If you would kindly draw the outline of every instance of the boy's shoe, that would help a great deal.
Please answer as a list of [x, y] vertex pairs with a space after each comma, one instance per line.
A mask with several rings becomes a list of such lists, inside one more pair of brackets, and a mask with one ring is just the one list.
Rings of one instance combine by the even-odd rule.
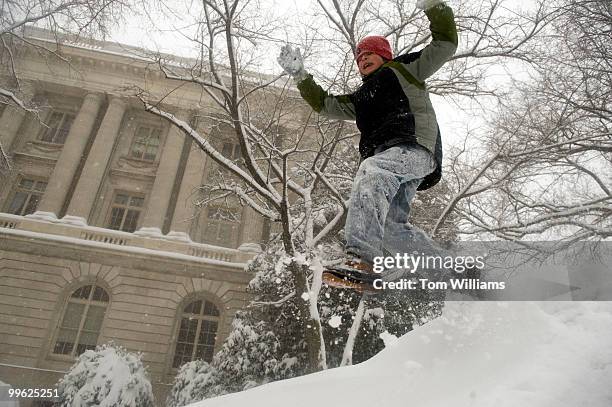
[[323, 273], [323, 282], [332, 287], [349, 289], [353, 289], [362, 292], [375, 292], [373, 285], [374, 280], [379, 279], [378, 275], [373, 273], [372, 266], [357, 259], [348, 259], [343, 265], [327, 267]]
[[323, 282], [327, 285], [334, 288], [345, 289], [351, 289], [360, 293], [369, 293], [375, 291], [371, 284], [367, 284], [363, 282], [358, 282], [350, 279], [346, 277], [340, 277], [332, 273], [325, 271], [323, 274]]

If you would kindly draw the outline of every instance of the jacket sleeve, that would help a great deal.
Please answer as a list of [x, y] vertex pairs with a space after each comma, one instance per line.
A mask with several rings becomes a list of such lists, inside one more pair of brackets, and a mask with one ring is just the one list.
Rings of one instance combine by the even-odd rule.
[[342, 95], [338, 96], [330, 94], [314, 81], [313, 77], [309, 74], [304, 80], [300, 81], [297, 85], [302, 97], [315, 111], [332, 119], [349, 120], [354, 120], [356, 116], [354, 105], [351, 100], [350, 95]]
[[[452, 9], [445, 4], [441, 4], [430, 8], [425, 11], [430, 22], [430, 26], [432, 41], [426, 47], [422, 49], [420, 57], [415, 60], [401, 65], [418, 81], [422, 83], [440, 68], [447, 61], [454, 55], [458, 45], [458, 37]], [[401, 61], [401, 57], [397, 60]]]

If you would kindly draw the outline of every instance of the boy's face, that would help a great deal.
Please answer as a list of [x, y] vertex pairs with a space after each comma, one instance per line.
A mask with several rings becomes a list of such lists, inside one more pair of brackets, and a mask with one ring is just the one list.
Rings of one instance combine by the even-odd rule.
[[384, 59], [379, 55], [373, 52], [364, 52], [357, 61], [359, 71], [362, 76], [366, 76], [370, 74], [375, 71], [385, 63]]

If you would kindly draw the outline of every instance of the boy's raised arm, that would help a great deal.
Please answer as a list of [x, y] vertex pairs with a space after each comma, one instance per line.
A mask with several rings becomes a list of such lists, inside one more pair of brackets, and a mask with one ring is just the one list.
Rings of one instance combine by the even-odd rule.
[[278, 62], [285, 71], [287, 73], [293, 77], [303, 98], [316, 112], [334, 119], [349, 120], [354, 120], [356, 116], [354, 106], [348, 95], [338, 96], [328, 93], [319, 85], [314, 80], [312, 76], [306, 72], [303, 66], [303, 58], [299, 49], [293, 49], [290, 45], [282, 46], [281, 52], [278, 58]]
[[312, 75], [308, 74], [305, 79], [301, 80], [297, 86], [300, 91], [302, 97], [315, 111], [332, 119], [349, 120], [354, 120], [356, 116], [354, 106], [348, 95], [337, 96], [329, 93], [314, 81]]
[[422, 50], [419, 58], [411, 62], [403, 64], [406, 69], [417, 81], [423, 82], [434, 73], [447, 61], [454, 55], [458, 45], [458, 37], [452, 9], [440, 0], [422, 0], [418, 2], [417, 7], [424, 9], [425, 13], [430, 21], [430, 28], [432, 35], [432, 41]]

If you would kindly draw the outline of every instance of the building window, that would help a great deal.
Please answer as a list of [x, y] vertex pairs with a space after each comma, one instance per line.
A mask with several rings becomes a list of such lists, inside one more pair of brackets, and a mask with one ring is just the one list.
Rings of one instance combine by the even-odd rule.
[[187, 362], [194, 360], [201, 359], [208, 362], [212, 361], [219, 320], [219, 312], [216, 306], [211, 302], [204, 300], [197, 300], [190, 303], [183, 309], [173, 361], [173, 367], [176, 368]]
[[54, 354], [77, 356], [90, 349], [95, 349], [102, 325], [109, 299], [107, 292], [101, 287], [94, 285], [86, 285], [74, 291], [68, 300], [58, 332], [53, 351]]
[[58, 144], [64, 144], [65, 141], [75, 117], [73, 114], [57, 111], [53, 111], [50, 116], [46, 124], [46, 127], [42, 130], [40, 140], [46, 142]]
[[232, 209], [212, 206], [207, 208], [206, 213], [206, 221], [204, 231], [202, 238], [203, 242], [227, 247], [231, 247], [235, 246], [237, 240], [239, 228], [239, 211], [236, 209]]
[[14, 194], [7, 211], [9, 213], [17, 215], [27, 215], [35, 212], [45, 190], [48, 182], [26, 178], [22, 178], [19, 182], [16, 188], [15, 194]]
[[147, 161], [154, 161], [158, 153], [161, 135], [161, 130], [157, 128], [143, 127], [138, 128], [134, 137], [130, 152], [130, 157]]
[[[240, 145], [234, 142], [221, 140], [215, 143], [215, 147], [221, 152], [223, 156], [227, 158], [232, 162], [236, 164], [240, 167], [244, 168], [244, 161], [242, 157]], [[224, 177], [230, 176], [230, 172], [224, 165], [220, 165], [211, 160], [209, 173], [208, 177], [210, 182], [217, 182], [219, 174]]]
[[136, 229], [143, 206], [144, 202], [144, 198], [140, 196], [134, 196], [124, 193], [117, 193], [113, 201], [108, 228], [133, 233]]
[[[241, 152], [241, 148], [239, 144], [227, 141], [224, 141], [222, 147], [222, 151], [221, 149], [222, 154], [240, 167], [244, 167], [244, 161]], [[229, 175], [229, 170], [222, 166], [220, 168], [222, 173], [226, 176]]]
[[223, 142], [222, 150], [222, 154], [226, 157], [230, 159], [235, 162], [241, 159], [242, 158], [240, 145], [238, 144], [226, 141], [227, 142]]

